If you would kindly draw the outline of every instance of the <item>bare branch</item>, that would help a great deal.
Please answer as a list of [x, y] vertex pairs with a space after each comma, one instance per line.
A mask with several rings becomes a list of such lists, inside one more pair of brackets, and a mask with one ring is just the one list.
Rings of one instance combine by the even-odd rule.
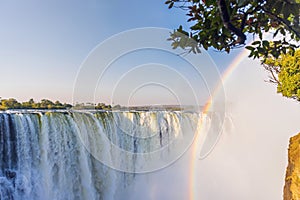
[[278, 85], [282, 85], [281, 84], [276, 75], [280, 72], [278, 68], [275, 66], [271, 65], [263, 64], [263, 66], [265, 69], [266, 70], [269, 72], [270, 72], [271, 76], [268, 77], [270, 78], [269, 82], [274, 83]]

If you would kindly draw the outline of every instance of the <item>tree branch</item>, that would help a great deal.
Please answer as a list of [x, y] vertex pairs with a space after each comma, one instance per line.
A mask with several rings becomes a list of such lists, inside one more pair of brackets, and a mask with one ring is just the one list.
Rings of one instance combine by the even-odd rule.
[[[261, 9], [266, 13], [274, 17], [279, 21], [286, 26], [287, 26], [288, 30], [289, 28], [291, 32], [292, 31], [300, 40], [300, 33], [296, 30], [290, 25], [289, 26], [289, 22], [286, 20], [265, 9], [265, 8], [261, 6]], [[299, 17], [298, 15], [297, 17]]]
[[218, 7], [221, 14], [221, 18], [223, 22], [225, 27], [233, 33], [238, 36], [236, 43], [241, 44], [245, 44], [246, 39], [246, 35], [242, 32], [242, 30], [237, 28], [231, 23], [229, 14], [227, 9], [226, 2], [225, 0], [218, 0]]
[[251, 15], [260, 9], [259, 5], [258, 7], [257, 5], [253, 10], [249, 12], [249, 10], [246, 12], [244, 14], [241, 25], [240, 30], [243, 30], [246, 24], [247, 17], [250, 15]]
[[278, 79], [274, 73], [278, 74], [279, 72], [279, 70], [274, 66], [272, 66], [265, 64], [263, 65], [266, 70], [270, 72], [271, 76], [269, 76], [270, 80], [268, 80], [272, 83], [274, 83], [278, 85], [282, 85], [281, 84]]

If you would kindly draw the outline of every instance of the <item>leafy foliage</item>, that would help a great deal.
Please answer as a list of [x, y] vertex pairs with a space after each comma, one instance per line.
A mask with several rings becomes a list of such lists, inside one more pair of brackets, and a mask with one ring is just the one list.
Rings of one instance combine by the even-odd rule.
[[98, 103], [95, 107], [95, 109], [106, 110], [111, 110], [112, 108], [112, 106], [111, 105], [107, 105], [103, 103]]
[[113, 107], [111, 105], [107, 105], [103, 103], [93, 104], [95, 103], [78, 103], [74, 106], [71, 105], [66, 103], [62, 103], [58, 101], [53, 102], [53, 101], [47, 99], [43, 99], [39, 102], [35, 102], [32, 98], [28, 101], [20, 103], [16, 99], [12, 98], [6, 99], [1, 99], [0, 97], [0, 110], [19, 109], [68, 109], [72, 108], [77, 109], [88, 109], [105, 110], [109, 110], [121, 108], [121, 106], [117, 105]]
[[17, 102], [17, 100], [12, 98], [6, 100], [5, 99], [3, 100], [1, 100], [0, 109], [2, 110], [10, 108], [15, 109], [21, 108], [21, 103]]
[[270, 71], [272, 76], [270, 77], [272, 82], [277, 83], [277, 91], [278, 93], [282, 93], [282, 95], [286, 97], [295, 99], [299, 101], [300, 101], [300, 50], [297, 50], [293, 55], [290, 53], [285, 54], [281, 54], [277, 59], [273, 58], [269, 58], [266, 60], [264, 65], [267, 70]]
[[[181, 47], [189, 52], [199, 53], [202, 46], [206, 50], [211, 47], [220, 51], [230, 52], [232, 48], [244, 46], [246, 39], [250, 36], [258, 39], [250, 45], [246, 47], [250, 52], [249, 57], [266, 59], [270, 57], [278, 58], [282, 53], [293, 52], [298, 48], [297, 44], [300, 39], [299, 12], [300, 8], [300, 0], [201, 0], [167, 0], [165, 3], [171, 8], [176, 7], [187, 11], [188, 21], [192, 24], [189, 31], [183, 30], [182, 25], [171, 34], [170, 38], [173, 48]], [[270, 33], [273, 37], [272, 42], [267, 38], [265, 33]], [[286, 39], [288, 35], [290, 39]]]
[[[300, 38], [300, 14], [300, 0], [167, 0], [165, 3], [171, 8], [176, 7], [187, 11], [188, 21], [191, 25], [189, 31], [183, 30], [181, 25], [171, 35], [169, 39], [172, 43], [173, 48], [181, 48], [187, 50], [187, 52], [200, 53], [200, 46], [205, 49], [212, 48], [230, 53], [231, 49], [239, 47], [244, 47], [250, 51], [249, 56], [255, 59], [260, 58], [266, 70], [270, 72], [270, 82], [277, 84], [277, 92], [286, 97], [300, 101], [300, 50], [298, 50]], [[246, 46], [246, 41], [251, 35], [254, 41], [250, 45]]]
[[23, 102], [21, 103], [17, 101], [17, 100], [13, 98], [8, 98], [10, 99], [4, 99], [0, 100], [0, 110], [15, 109], [68, 109], [72, 107], [72, 105], [64, 103], [65, 104], [63, 104], [58, 101], [57, 101], [54, 103], [51, 101], [47, 99], [42, 99], [41, 102], [36, 102], [32, 99], [31, 99], [27, 102]]

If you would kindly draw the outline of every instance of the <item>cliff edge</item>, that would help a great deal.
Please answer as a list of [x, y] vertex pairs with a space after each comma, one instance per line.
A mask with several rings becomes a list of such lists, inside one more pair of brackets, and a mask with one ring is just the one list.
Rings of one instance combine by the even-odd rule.
[[300, 132], [299, 134], [291, 138], [290, 141], [288, 153], [288, 166], [286, 172], [285, 184], [284, 189], [284, 200], [300, 200]]

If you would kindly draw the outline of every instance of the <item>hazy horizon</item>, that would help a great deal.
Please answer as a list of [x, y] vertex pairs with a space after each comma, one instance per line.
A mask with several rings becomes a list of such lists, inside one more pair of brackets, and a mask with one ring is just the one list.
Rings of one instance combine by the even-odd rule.
[[[0, 41], [2, 45], [0, 52], [0, 64], [1, 68], [0, 81], [0, 97], [5, 98], [14, 98], [20, 101], [26, 101], [32, 98], [36, 100], [46, 99], [55, 100], [68, 103], [72, 103], [73, 90], [81, 65], [92, 50], [98, 45], [115, 34], [135, 28], [152, 27], [167, 28], [173, 30], [180, 24], [187, 28], [185, 13], [177, 9], [170, 11], [162, 1], [156, 0], [149, 2], [133, 0], [128, 7], [128, 2], [108, 1], [76, 2], [72, 1], [42, 2], [32, 0], [27, 2], [7, 1], [2, 1], [0, 9], [0, 23], [4, 28], [0, 33]], [[173, 55], [154, 50], [142, 50], [120, 57], [112, 66], [106, 81], [115, 80], [120, 73], [141, 64], [164, 63], [174, 69], [185, 67], [184, 63]], [[135, 100], [138, 104], [173, 103], [177, 100], [164, 89], [152, 85], [137, 91]], [[231, 55], [209, 51], [211, 58], [222, 73], [241, 50], [234, 50]], [[105, 91], [97, 100], [106, 103], [111, 103], [109, 92]], [[118, 96], [115, 104], [126, 104], [123, 96]], [[192, 76], [193, 72], [187, 72], [187, 76]], [[145, 91], [149, 94], [145, 99]], [[147, 11], [140, 8], [147, 7]], [[168, 35], [161, 39], [166, 40]], [[141, 72], [140, 76], [144, 76]]]

